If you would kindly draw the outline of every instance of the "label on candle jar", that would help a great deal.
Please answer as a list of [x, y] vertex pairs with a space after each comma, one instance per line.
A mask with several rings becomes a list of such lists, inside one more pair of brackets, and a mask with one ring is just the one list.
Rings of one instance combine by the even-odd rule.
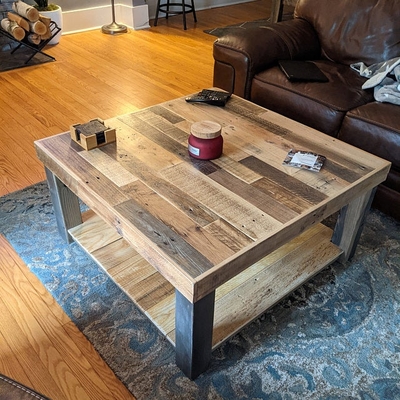
[[197, 148], [189, 144], [188, 147], [189, 152], [194, 155], [197, 156], [201, 155], [200, 154], [200, 149]]

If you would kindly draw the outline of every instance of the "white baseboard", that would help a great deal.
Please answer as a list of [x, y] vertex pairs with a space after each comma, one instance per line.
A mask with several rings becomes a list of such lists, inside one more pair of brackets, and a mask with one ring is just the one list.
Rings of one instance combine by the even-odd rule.
[[[111, 5], [68, 11], [63, 12], [63, 34], [67, 34], [91, 30], [95, 29], [99, 29], [104, 25], [109, 25], [112, 21], [112, 14]], [[135, 30], [142, 29], [150, 27], [149, 23], [148, 8], [147, 4], [134, 7], [120, 4], [115, 4], [115, 18], [117, 23], [123, 24]]]
[[[68, 34], [96, 29], [100, 29], [104, 25], [109, 25], [112, 21], [112, 14], [111, 5], [101, 6], [68, 11], [63, 11], [63, 34]], [[154, 19], [157, 0], [148, 0], [146, 4], [138, 6], [131, 6], [123, 4], [115, 4], [115, 18], [117, 23], [123, 24], [134, 30], [149, 28], [149, 19]], [[253, 1], [254, 0], [195, 0], [196, 10], [208, 9]], [[164, 16], [161, 12], [160, 18]]]
[[136, 30], [144, 29], [150, 27], [149, 22], [149, 17], [148, 6], [147, 4], [131, 7], [133, 6], [123, 5], [121, 4], [119, 8], [119, 15], [116, 11], [116, 19], [119, 18], [122, 23]]

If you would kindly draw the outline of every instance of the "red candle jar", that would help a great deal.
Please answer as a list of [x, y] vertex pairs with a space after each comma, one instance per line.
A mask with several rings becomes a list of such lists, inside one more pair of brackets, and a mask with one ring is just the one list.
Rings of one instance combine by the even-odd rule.
[[221, 135], [221, 125], [212, 121], [200, 121], [191, 125], [191, 133], [188, 140], [188, 150], [190, 155], [195, 158], [203, 160], [209, 160], [217, 158], [221, 156], [223, 147], [223, 139]]

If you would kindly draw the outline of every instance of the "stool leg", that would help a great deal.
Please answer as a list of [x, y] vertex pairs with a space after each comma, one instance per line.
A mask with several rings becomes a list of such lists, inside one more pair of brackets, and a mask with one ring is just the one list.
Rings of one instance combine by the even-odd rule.
[[158, 21], [158, 17], [160, 8], [160, 1], [162, 0], [158, 0], [157, 3], [156, 9], [156, 13], [154, 22], [154, 26], [157, 26]]
[[166, 19], [168, 19], [169, 13], [170, 7], [169, 9], [170, 5], [170, 1], [168, 0], [167, 1], [167, 6]]
[[186, 15], [185, 0], [182, 0], [182, 10], [183, 20], [184, 30], [187, 30], [186, 21]]
[[195, 10], [194, 0], [191, 0], [193, 14], [194, 22], [197, 22], [197, 19], [196, 15]]

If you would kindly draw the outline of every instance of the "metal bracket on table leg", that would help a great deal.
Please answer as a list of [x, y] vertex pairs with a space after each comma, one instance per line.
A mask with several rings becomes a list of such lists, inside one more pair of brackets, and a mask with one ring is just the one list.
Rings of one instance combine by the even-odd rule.
[[353, 257], [360, 237], [362, 232], [366, 217], [369, 211], [377, 188], [374, 188], [350, 203], [341, 209], [336, 224], [331, 241], [344, 251], [339, 260], [340, 262], [344, 263]]
[[192, 303], [176, 289], [175, 328], [176, 358], [176, 364], [190, 379], [194, 379], [206, 370], [211, 359], [215, 295], [215, 290], [195, 303]]
[[69, 229], [82, 223], [82, 219], [78, 197], [55, 176], [49, 169], [45, 168], [46, 175], [57, 223], [59, 233], [66, 242], [70, 244], [73, 240], [68, 231]]

